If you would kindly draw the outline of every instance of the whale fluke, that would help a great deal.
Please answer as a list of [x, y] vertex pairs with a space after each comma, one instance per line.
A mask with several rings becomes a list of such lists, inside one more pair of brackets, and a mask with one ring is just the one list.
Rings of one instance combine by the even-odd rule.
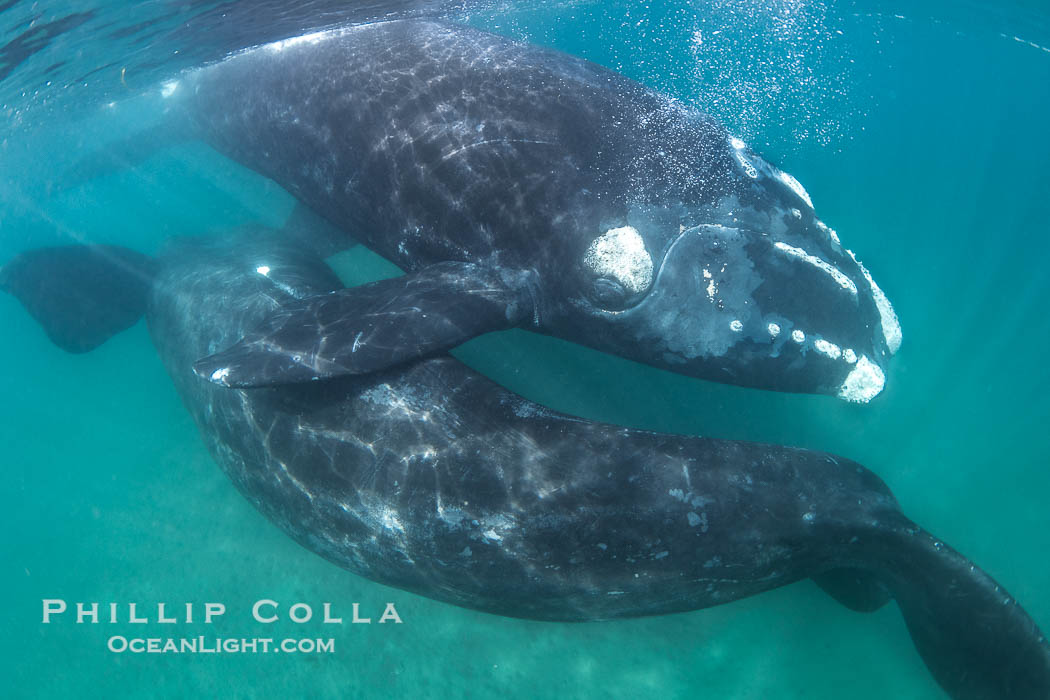
[[21, 253], [0, 270], [0, 288], [14, 295], [43, 328], [50, 339], [62, 349], [72, 353], [84, 353], [96, 348], [112, 336], [134, 325], [145, 313], [154, 267], [153, 260], [139, 253], [119, 246], [99, 245], [74, 245], [58, 247], [46, 247]]
[[956, 700], [1033, 700], [1050, 698], [1050, 646], [1036, 624], [1014, 598], [970, 560], [899, 514], [900, 524], [880, 527], [874, 548], [884, 550], [875, 556], [883, 559], [888, 584], [899, 606], [915, 646], [938, 683]]

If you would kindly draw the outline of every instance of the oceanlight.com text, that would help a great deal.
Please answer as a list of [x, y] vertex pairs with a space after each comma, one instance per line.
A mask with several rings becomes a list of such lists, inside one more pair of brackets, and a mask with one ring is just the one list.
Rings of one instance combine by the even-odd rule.
[[243, 653], [256, 654], [279, 653], [304, 654], [330, 654], [335, 652], [334, 639], [287, 638], [278, 640], [271, 638], [228, 638], [199, 636], [195, 637], [165, 638], [128, 638], [121, 635], [114, 635], [107, 640], [107, 647], [110, 652], [117, 653], [146, 654], [232, 654]]

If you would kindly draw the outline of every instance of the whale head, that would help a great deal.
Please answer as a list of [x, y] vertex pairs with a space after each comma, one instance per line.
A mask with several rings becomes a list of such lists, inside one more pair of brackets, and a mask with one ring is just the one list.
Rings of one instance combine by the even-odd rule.
[[865, 403], [884, 388], [887, 362], [901, 344], [901, 331], [893, 307], [861, 262], [815, 214], [810, 197], [798, 181], [747, 149], [738, 139], [725, 136], [720, 169], [708, 168], [718, 186], [705, 189], [703, 197], [646, 198], [601, 219], [580, 248], [560, 332], [603, 350], [683, 374], [720, 382], [778, 391], [830, 394], [851, 402]]

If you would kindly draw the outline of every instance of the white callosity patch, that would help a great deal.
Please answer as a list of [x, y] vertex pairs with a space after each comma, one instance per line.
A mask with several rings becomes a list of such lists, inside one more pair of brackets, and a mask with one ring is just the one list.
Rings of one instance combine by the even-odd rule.
[[222, 368], [216, 370], [212, 373], [210, 378], [212, 382], [225, 382], [230, 372], [230, 367]]
[[816, 225], [821, 231], [825, 233], [834, 244], [841, 246], [841, 243], [836, 231], [825, 224], [821, 221], [817, 219]]
[[813, 203], [808, 193], [797, 179], [785, 172], [777, 170], [776, 174], [778, 179], [790, 189], [801, 199], [805, 202], [810, 209], [813, 209]]
[[738, 319], [734, 319], [730, 324], [730, 329], [734, 332], [741, 332], [743, 329], [743, 323]]
[[781, 331], [781, 327], [776, 323], [770, 323], [767, 325], [767, 329], [771, 337], [774, 338], [778, 337]]
[[758, 176], [758, 172], [748, 159], [744, 157], [740, 151], [736, 151], [736, 159], [745, 174], [754, 179]]
[[838, 359], [841, 355], [841, 350], [839, 346], [823, 339], [817, 339], [814, 344], [815, 349], [833, 359]]
[[717, 292], [717, 286], [713, 279], [712, 273], [707, 268], [703, 268], [703, 278], [708, 281], [706, 291], [709, 299], [714, 300]]
[[802, 330], [796, 329], [792, 331], [791, 338], [797, 343], [803, 343], [805, 340], [805, 334]]
[[802, 260], [814, 266], [823, 271], [833, 278], [837, 284], [855, 296], [857, 293], [857, 288], [853, 281], [846, 275], [837, 268], [820, 258], [809, 254], [803, 249], [792, 246], [779, 241], [774, 244], [775, 248], [787, 254]]
[[259, 266], [256, 270], [257, 273], [263, 276], [268, 276], [270, 272], [271, 268], [269, 266], [263, 265], [264, 266]]
[[866, 357], [862, 355], [841, 386], [838, 397], [851, 402], [866, 403], [880, 393], [885, 383], [885, 378], [881, 369]]
[[852, 251], [848, 250], [849, 254], [858, 265], [869, 284], [879, 313], [883, 332], [890, 353], [895, 354], [902, 343], [902, 331], [894, 309], [886, 296], [875, 282], [870, 273], [856, 257]]
[[654, 265], [641, 236], [633, 226], [625, 226], [608, 230], [592, 242], [585, 254], [583, 262], [586, 267], [597, 276], [614, 279], [630, 294], [637, 294], [647, 291], [652, 284]]
[[846, 362], [850, 364], [857, 362], [857, 357], [853, 349], [848, 348], [843, 351], [843, 357]]
[[746, 147], [745, 143], [737, 137], [731, 137], [729, 141], [734, 150], [734, 154], [738, 162], [749, 178], [754, 179], [758, 178], [758, 171], [748, 158], [743, 154]]
[[[760, 158], [757, 158], [763, 173], [767, 176], [773, 176], [786, 186], [812, 210], [814, 207], [810, 196], [798, 180], [791, 175], [782, 171]], [[729, 144], [733, 149], [733, 153], [736, 159], [749, 178], [756, 179], [759, 174], [759, 170], [752, 161], [745, 155], [746, 145], [742, 140], [736, 137], [729, 137]]]

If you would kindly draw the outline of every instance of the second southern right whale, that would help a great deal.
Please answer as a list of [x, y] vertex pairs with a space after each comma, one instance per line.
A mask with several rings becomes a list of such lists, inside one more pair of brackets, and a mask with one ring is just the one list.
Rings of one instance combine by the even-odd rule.
[[363, 577], [453, 604], [502, 615], [544, 620], [583, 621], [680, 612], [722, 604], [810, 577], [851, 609], [872, 610], [895, 598], [918, 650], [938, 682], [957, 700], [1044, 700], [1050, 696], [1050, 647], [1035, 623], [1013, 598], [972, 562], [910, 521], [880, 478], [849, 459], [810, 450], [640, 431], [560, 415], [515, 395], [446, 355], [377, 372], [310, 383], [252, 389], [229, 389], [201, 380], [192, 370], [196, 358], [228, 345], [284, 305], [340, 290], [344, 303], [369, 307], [380, 283], [346, 290], [317, 254], [288, 240], [260, 234], [234, 240], [188, 240], [174, 243], [157, 259], [105, 245], [44, 249], [23, 253], [0, 270], [0, 287], [16, 296], [60, 345], [79, 348], [98, 343], [145, 314], [154, 344], [213, 457], [248, 500], [304, 547]]
[[332, 29], [254, 48], [185, 74], [167, 86], [170, 129], [179, 125], [220, 152], [275, 181], [346, 234], [326, 247], [358, 240], [409, 273], [377, 287], [372, 305], [343, 301], [340, 292], [279, 308], [242, 342], [200, 362], [201, 375], [230, 386], [261, 386], [378, 370], [404, 360], [439, 353], [481, 333], [517, 325], [695, 377], [767, 389], [832, 394], [851, 401], [867, 402], [883, 388], [885, 365], [902, 340], [896, 316], [886, 297], [854, 256], [818, 218], [801, 184], [749, 149], [710, 116], [589, 61], [466, 27], [418, 19]]

